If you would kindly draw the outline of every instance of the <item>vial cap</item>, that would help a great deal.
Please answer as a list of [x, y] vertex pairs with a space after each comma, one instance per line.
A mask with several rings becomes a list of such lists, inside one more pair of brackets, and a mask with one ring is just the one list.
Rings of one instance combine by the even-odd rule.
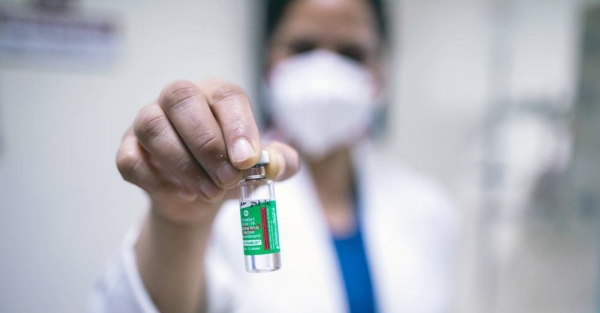
[[261, 155], [258, 162], [257, 161], [257, 165], [263, 165], [268, 164], [270, 163], [270, 159], [268, 151], [264, 150], [262, 150], [261, 153]]

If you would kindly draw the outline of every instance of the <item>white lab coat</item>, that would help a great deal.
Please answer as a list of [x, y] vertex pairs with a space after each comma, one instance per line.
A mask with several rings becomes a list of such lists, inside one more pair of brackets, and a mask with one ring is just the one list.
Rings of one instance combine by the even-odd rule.
[[[368, 146], [356, 150], [354, 158], [358, 169], [358, 185], [364, 204], [360, 218], [377, 306], [381, 312], [449, 312], [452, 300], [454, 263], [457, 245], [455, 212], [439, 187], [410, 170], [393, 165], [375, 157]], [[309, 172], [303, 170], [289, 181], [275, 184], [282, 259], [282, 269], [272, 273], [255, 274], [245, 273], [239, 210], [236, 200], [226, 203], [215, 221], [211, 242], [208, 249], [206, 266], [209, 307], [211, 312], [348, 312], [341, 272], [338, 267], [336, 254]], [[126, 238], [122, 253], [109, 267], [91, 296], [90, 311], [100, 313], [151, 313], [158, 312], [143, 286], [137, 269], [133, 247], [137, 234], [134, 229]]]

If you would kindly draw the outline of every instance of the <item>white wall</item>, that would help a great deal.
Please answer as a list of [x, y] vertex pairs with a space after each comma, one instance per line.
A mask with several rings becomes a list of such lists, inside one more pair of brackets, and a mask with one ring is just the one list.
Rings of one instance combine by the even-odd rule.
[[[466, 149], [475, 142], [485, 126], [483, 118], [489, 113], [491, 98], [498, 87], [494, 83], [494, 61], [500, 48], [506, 62], [502, 74], [506, 75], [502, 93], [513, 103], [542, 97], [571, 100], [574, 91], [579, 31], [578, 13], [580, 0], [530, 0], [526, 1], [510, 0], [461, 0], [447, 1], [425, 0], [404, 0], [394, 9], [397, 56], [395, 60], [390, 91], [394, 96], [392, 111], [393, 119], [391, 137], [393, 143], [391, 151], [422, 171], [441, 178], [448, 184], [460, 177], [460, 170], [456, 165], [462, 163]], [[506, 18], [499, 17], [497, 9], [500, 5], [506, 8]], [[497, 26], [505, 33], [503, 42], [498, 42]], [[504, 20], [508, 25], [495, 24]]]
[[146, 209], [146, 199], [138, 189], [122, 181], [114, 164], [114, 157], [122, 135], [140, 108], [155, 98], [167, 82], [182, 78], [197, 80], [210, 76], [220, 76], [250, 88], [248, 46], [250, 39], [252, 6], [246, 1], [188, 1], [184, 0], [145, 1], [95, 0], [82, 3], [84, 9], [112, 12], [121, 17], [125, 33], [124, 55], [114, 67], [106, 69], [66, 69], [59, 65], [14, 65], [3, 59], [0, 69], [0, 123], [2, 152], [0, 159], [0, 312], [83, 312], [86, 297], [107, 260], [115, 254], [128, 227], [137, 220]]
[[[460, 291], [458, 306], [461, 312], [588, 312], [595, 306], [594, 299], [598, 284], [591, 268], [597, 270], [599, 253], [594, 245], [586, 245], [578, 251], [569, 248], [573, 235], [563, 236], [548, 231], [541, 236], [532, 225], [512, 216], [508, 222], [503, 211], [519, 209], [524, 216], [527, 208], [504, 205], [508, 188], [523, 198], [531, 196], [506, 173], [521, 177], [531, 183], [537, 178], [533, 170], [540, 164], [547, 145], [539, 135], [529, 130], [514, 130], [514, 136], [498, 149], [496, 159], [503, 167], [497, 178], [500, 188], [486, 198], [483, 192], [485, 150], [488, 139], [484, 134], [490, 126], [492, 105], [517, 107], [528, 101], [548, 100], [569, 105], [573, 99], [577, 65], [580, 0], [461, 0], [447, 1], [425, 0], [402, 0], [402, 6], [395, 9], [398, 55], [390, 91], [394, 94], [389, 150], [393, 155], [421, 171], [438, 178], [452, 191], [463, 219], [463, 235], [461, 265], [457, 287]], [[490, 199], [495, 199], [501, 212], [495, 212], [486, 206]], [[549, 249], [542, 253], [538, 247], [543, 243]], [[529, 284], [522, 283], [526, 278], [533, 281]], [[576, 287], [571, 283], [575, 280], [580, 281]], [[544, 225], [545, 221], [534, 221]]]

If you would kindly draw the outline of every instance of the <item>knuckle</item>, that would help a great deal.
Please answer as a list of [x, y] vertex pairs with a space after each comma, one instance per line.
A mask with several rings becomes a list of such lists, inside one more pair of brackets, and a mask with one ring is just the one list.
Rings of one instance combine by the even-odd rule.
[[160, 136], [163, 131], [169, 127], [169, 123], [165, 115], [159, 110], [152, 108], [145, 108], [139, 113], [134, 123], [134, 131], [137, 138], [142, 142], [147, 142], [155, 138]]
[[141, 156], [133, 150], [130, 149], [128, 150], [121, 149], [118, 153], [116, 163], [119, 171], [124, 180], [131, 182], [135, 176], [135, 173], [138, 167], [142, 160]]
[[197, 173], [198, 169], [197, 164], [190, 159], [189, 156], [185, 155], [175, 162], [173, 169], [178, 173], [181, 175], [186, 176], [194, 175]]
[[235, 84], [231, 83], [225, 83], [215, 91], [211, 98], [213, 104], [232, 103], [230, 102], [246, 101], [247, 97], [245, 91], [239, 86]]
[[195, 97], [200, 94], [199, 89], [195, 84], [189, 81], [182, 80], [171, 83], [164, 88], [159, 98], [159, 102], [162, 108], [166, 110], [171, 110], [177, 107], [184, 105], [189, 102], [189, 100]]
[[219, 156], [223, 152], [220, 144], [219, 137], [215, 134], [211, 132], [207, 132], [196, 137], [192, 140], [191, 148], [195, 151], [200, 153], [200, 154], [212, 156], [213, 155]]

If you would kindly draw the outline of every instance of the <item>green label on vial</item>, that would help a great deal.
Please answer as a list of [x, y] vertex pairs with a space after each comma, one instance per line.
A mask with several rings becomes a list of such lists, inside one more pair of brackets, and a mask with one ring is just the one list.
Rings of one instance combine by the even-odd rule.
[[254, 201], [245, 201], [240, 203], [240, 212], [242, 229], [244, 252], [245, 255], [260, 255], [280, 252], [280, 248], [276, 208], [276, 202], [273, 200], [256, 200]]

